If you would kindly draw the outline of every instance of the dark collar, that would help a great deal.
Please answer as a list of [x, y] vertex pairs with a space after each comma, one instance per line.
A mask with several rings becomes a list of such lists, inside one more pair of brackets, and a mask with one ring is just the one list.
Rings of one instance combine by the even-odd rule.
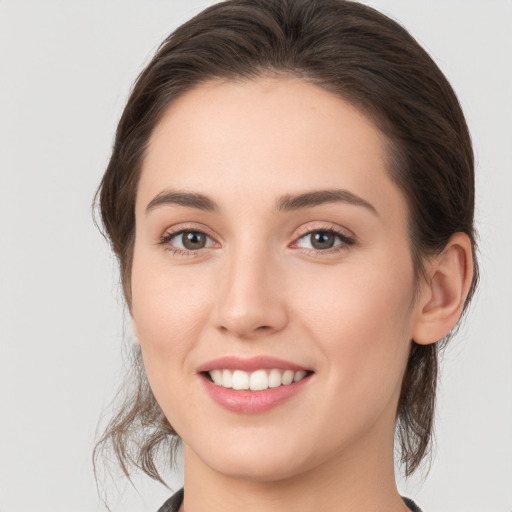
[[[162, 505], [158, 512], [178, 512], [181, 505], [183, 501], [184, 492], [183, 488], [178, 491]], [[422, 512], [420, 508], [414, 503], [414, 501], [406, 497], [402, 497], [403, 500], [408, 507], [412, 512]]]

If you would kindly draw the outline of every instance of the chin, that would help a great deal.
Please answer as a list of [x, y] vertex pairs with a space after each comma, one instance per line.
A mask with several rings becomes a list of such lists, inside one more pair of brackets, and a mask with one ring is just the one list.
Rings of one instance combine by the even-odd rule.
[[300, 464], [288, 455], [280, 457], [275, 457], [271, 458], [259, 455], [257, 456], [240, 460], [240, 456], [236, 457], [212, 461], [211, 468], [229, 478], [254, 482], [274, 482], [288, 479], [302, 472]]
[[267, 482], [284, 480], [292, 477], [297, 474], [307, 470], [308, 464], [304, 457], [305, 453], [299, 445], [294, 447], [288, 446], [283, 446], [283, 443], [270, 443], [267, 439], [263, 444], [256, 441], [249, 442], [245, 439], [239, 443], [234, 442], [218, 444], [214, 446], [201, 447], [193, 453], [195, 457], [199, 457], [206, 466], [223, 476], [234, 479], [256, 482]]

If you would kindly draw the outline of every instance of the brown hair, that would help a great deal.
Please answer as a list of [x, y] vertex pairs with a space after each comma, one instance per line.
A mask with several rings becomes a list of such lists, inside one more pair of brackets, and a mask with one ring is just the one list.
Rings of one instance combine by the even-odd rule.
[[[103, 225], [120, 265], [122, 285], [128, 306], [132, 303], [130, 282], [135, 230], [134, 207], [141, 165], [150, 136], [170, 103], [199, 83], [214, 79], [243, 80], [269, 74], [297, 76], [325, 88], [349, 101], [371, 118], [386, 136], [389, 143], [389, 173], [406, 197], [410, 213], [409, 226], [411, 251], [417, 280], [422, 277], [425, 258], [441, 251], [454, 233], [465, 232], [471, 240], [475, 252], [474, 211], [474, 164], [470, 137], [460, 105], [449, 83], [430, 57], [402, 26], [370, 7], [347, 0], [228, 0], [209, 7], [174, 31], [161, 45], [152, 60], [137, 79], [119, 123], [111, 158], [97, 193]], [[156, 403], [146, 379], [139, 350], [134, 361], [136, 387], [121, 406], [96, 447], [95, 458], [101, 446], [111, 445], [124, 472], [129, 475], [129, 464], [139, 467], [151, 477], [162, 481], [154, 461], [161, 447], [171, 447], [178, 437]], [[424, 346], [413, 343], [403, 383], [397, 411], [396, 433], [405, 474], [409, 477], [429, 452], [432, 437], [439, 354], [450, 336], [437, 343]], [[464, 307], [469, 303], [479, 277], [475, 257], [474, 279]]]

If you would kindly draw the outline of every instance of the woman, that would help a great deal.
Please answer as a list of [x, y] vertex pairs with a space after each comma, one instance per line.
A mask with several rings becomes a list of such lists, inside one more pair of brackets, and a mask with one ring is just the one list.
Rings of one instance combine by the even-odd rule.
[[402, 27], [369, 7], [341, 0], [230, 0], [214, 5], [177, 29], [163, 44], [137, 81], [118, 126], [113, 153], [98, 194], [103, 224], [120, 264], [123, 288], [140, 346], [138, 391], [112, 421], [99, 444], [112, 443], [125, 473], [131, 462], [158, 480], [155, 458], [159, 448], [184, 443], [185, 488], [162, 506], [161, 511], [244, 510], [314, 510], [389, 511], [420, 510], [396, 491], [393, 464], [395, 431], [406, 475], [413, 473], [428, 453], [432, 432], [439, 347], [447, 342], [474, 292], [478, 276], [475, 255], [473, 154], [466, 124], [453, 90], [432, 60]]

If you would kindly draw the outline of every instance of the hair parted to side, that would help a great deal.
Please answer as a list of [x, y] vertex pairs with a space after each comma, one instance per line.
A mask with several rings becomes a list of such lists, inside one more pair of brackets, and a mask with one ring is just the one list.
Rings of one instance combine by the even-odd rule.
[[[387, 138], [389, 150], [388, 170], [391, 178], [402, 191], [408, 202], [410, 246], [417, 281], [423, 277], [423, 264], [427, 258], [440, 252], [455, 232], [467, 233], [473, 244], [474, 276], [465, 306], [469, 304], [478, 280], [474, 223], [474, 165], [471, 141], [464, 117], [454, 92], [439, 68], [407, 31], [396, 22], [367, 6], [349, 0], [226, 0], [208, 8], [175, 30], [161, 45], [151, 61], [137, 79], [118, 125], [112, 155], [96, 196], [106, 234], [119, 261], [123, 290], [129, 309], [131, 304], [131, 272], [135, 232], [135, 202], [141, 166], [150, 136], [171, 102], [200, 83], [213, 79], [248, 80], [265, 75], [296, 76], [325, 88], [352, 103], [371, 119]], [[162, 481], [155, 463], [155, 455], [164, 446], [171, 449], [178, 436], [159, 408], [146, 380], [139, 348], [135, 362], [134, 393], [127, 395], [96, 446], [95, 460], [104, 448], [111, 446], [125, 474], [129, 477], [131, 465], [137, 467], [153, 478]], [[439, 353], [450, 336], [432, 345], [413, 344], [403, 383], [397, 411], [396, 435], [406, 476], [412, 474], [428, 454], [432, 438]]]

